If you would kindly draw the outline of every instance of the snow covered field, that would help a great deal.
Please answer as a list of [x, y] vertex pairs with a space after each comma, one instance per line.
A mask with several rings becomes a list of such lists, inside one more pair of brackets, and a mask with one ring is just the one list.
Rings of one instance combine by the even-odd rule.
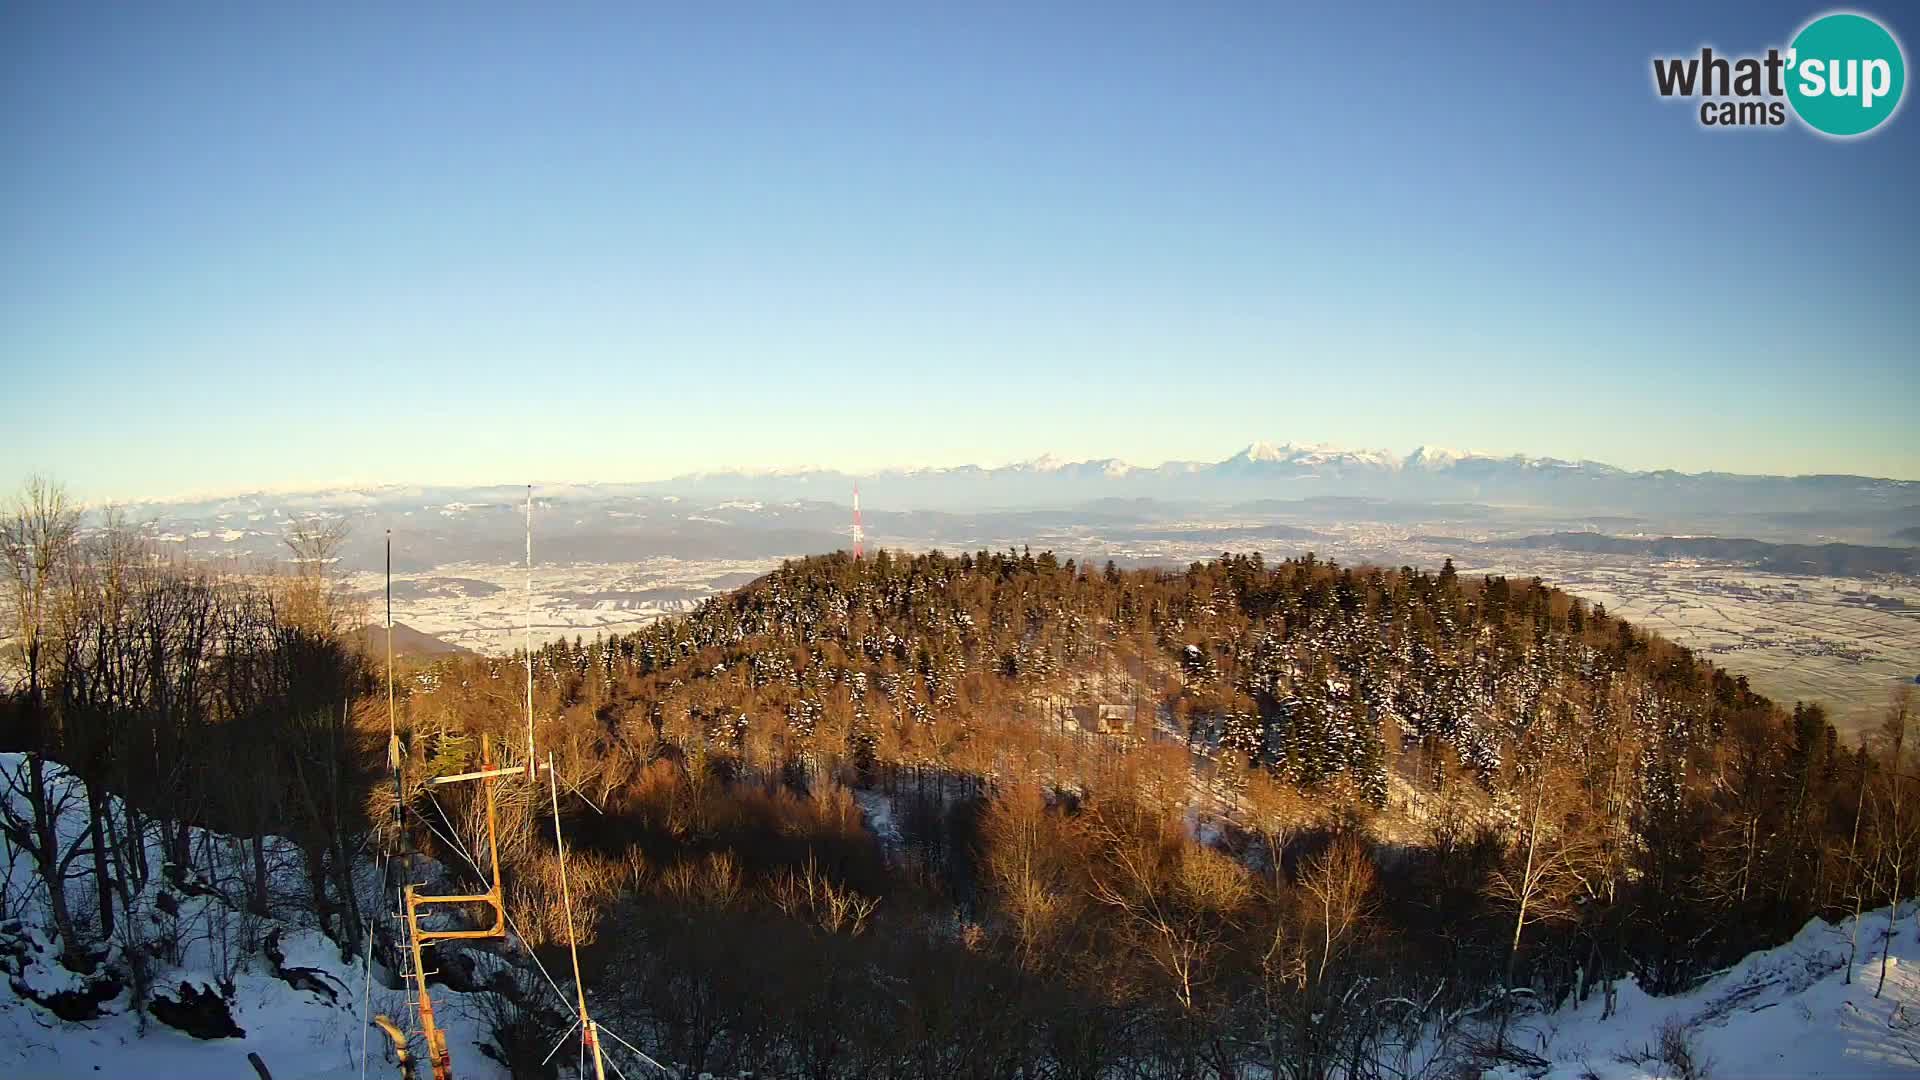
[[[730, 590], [779, 566], [779, 558], [695, 561], [663, 557], [632, 562], [543, 565], [535, 567], [533, 629], [536, 645], [558, 638], [632, 632], [663, 616], [689, 611], [709, 597]], [[504, 654], [522, 647], [527, 623], [526, 568], [520, 565], [487, 563], [451, 563], [427, 571], [395, 573], [394, 617], [398, 622], [443, 640], [481, 653]], [[370, 618], [379, 623], [384, 617], [383, 575], [364, 572], [348, 575], [345, 585], [361, 597]]]
[[[1539, 575], [1557, 586], [1698, 652], [1731, 672], [1747, 676], [1754, 689], [1786, 704], [1801, 700], [1823, 704], [1843, 734], [1871, 729], [1882, 715], [1891, 689], [1920, 675], [1920, 584], [1894, 580], [1871, 581], [1823, 576], [1783, 575], [1690, 560], [1650, 562], [1621, 557], [1553, 552], [1501, 553], [1496, 563], [1483, 551], [1478, 560], [1456, 559], [1462, 573], [1503, 573], [1515, 576]], [[1905, 603], [1905, 608], [1880, 608], [1862, 601], [1866, 596]]]

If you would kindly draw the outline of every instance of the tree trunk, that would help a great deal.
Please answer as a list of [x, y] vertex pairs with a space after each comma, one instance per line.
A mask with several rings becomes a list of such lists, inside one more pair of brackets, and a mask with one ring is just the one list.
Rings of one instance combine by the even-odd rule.
[[176, 821], [173, 833], [172, 858], [184, 871], [192, 868], [191, 826], [184, 813]]
[[329, 876], [325, 849], [302, 846], [302, 852], [313, 909], [320, 929], [330, 937], [336, 937], [333, 915], [336, 909], [327, 894]]
[[[1898, 916], [1897, 899], [1890, 909], [1888, 927], [1884, 937], [1878, 984], [1874, 994], [1876, 998], [1880, 997], [1883, 990], [1888, 970], [1890, 949], [1895, 930], [1895, 926]], [[1896, 880], [1898, 875], [1898, 869], [1896, 864]]]
[[1540, 816], [1544, 799], [1544, 778], [1535, 782], [1540, 785], [1537, 789], [1529, 827], [1527, 855], [1519, 892], [1515, 927], [1510, 945], [1506, 976], [1503, 992], [1511, 988], [1517, 968], [1517, 954], [1522, 938], [1527, 913], [1533, 890], [1533, 869], [1537, 848]]
[[126, 888], [130, 892], [142, 889], [151, 875], [145, 845], [145, 816], [129, 802], [122, 802], [123, 819], [126, 823], [126, 834], [121, 841], [124, 845], [124, 864], [121, 874], [127, 879]]
[[353, 865], [343, 832], [336, 831], [333, 838], [332, 867], [336, 890], [340, 897], [340, 908], [343, 918], [341, 941], [346, 960], [359, 953], [360, 934], [364, 933], [357, 895], [353, 880]]
[[265, 834], [256, 830], [250, 841], [252, 861], [252, 881], [249, 893], [249, 908], [253, 913], [265, 916], [268, 912], [268, 871], [264, 848]]
[[52, 917], [62, 942], [63, 958], [72, 971], [87, 967], [69, 907], [65, 883], [66, 871], [60, 860], [55, 816], [56, 808], [51, 805], [45, 771], [45, 759], [37, 750], [27, 754], [28, 792], [35, 836], [35, 863], [48, 893]]
[[85, 781], [92, 851], [92, 860], [100, 921], [100, 934], [102, 941], [111, 939], [114, 929], [114, 908], [108, 860], [108, 847], [103, 822], [108, 811], [106, 798], [100, 785], [91, 781]]
[[1856, 875], [1855, 888], [1855, 901], [1848, 962], [1842, 984], [1850, 985], [1852, 971], [1857, 957], [1860, 920], [1862, 916], [1866, 884], [1857, 859], [1859, 831], [1864, 808], [1864, 799], [1867, 778], [1863, 770], [1858, 787], [1856, 812], [1849, 852], [1849, 865]]

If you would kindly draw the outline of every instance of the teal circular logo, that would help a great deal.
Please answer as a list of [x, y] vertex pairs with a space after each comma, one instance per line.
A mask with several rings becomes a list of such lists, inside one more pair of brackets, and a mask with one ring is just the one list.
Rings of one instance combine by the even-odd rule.
[[1816, 130], [1831, 136], [1848, 137], [1868, 133], [1893, 115], [1901, 99], [1905, 83], [1904, 56], [1894, 36], [1873, 19], [1853, 13], [1833, 13], [1811, 21], [1792, 41], [1788, 56], [1788, 99], [1802, 120]]

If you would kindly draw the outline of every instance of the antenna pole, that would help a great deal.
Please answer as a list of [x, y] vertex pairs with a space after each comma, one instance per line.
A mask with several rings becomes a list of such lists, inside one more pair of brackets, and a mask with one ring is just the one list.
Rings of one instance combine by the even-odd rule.
[[385, 548], [386, 661], [388, 712], [390, 734], [389, 753], [397, 765], [397, 728], [395, 719], [393, 663], [392, 559], [391, 529], [386, 531]]
[[527, 486], [526, 513], [526, 622], [524, 644], [526, 664], [526, 698], [525, 705], [527, 729], [527, 768], [530, 779], [536, 776], [534, 729], [533, 694], [534, 671], [532, 646], [533, 626], [533, 604], [532, 581], [533, 570], [532, 547], [532, 484]]
[[403, 845], [405, 840], [404, 823], [405, 794], [402, 771], [404, 760], [397, 736], [393, 658], [392, 584], [391, 577], [391, 529], [386, 530], [386, 584], [387, 656], [386, 660], [387, 704], [389, 727], [388, 759], [394, 782], [395, 803], [393, 813], [393, 843]]
[[[444, 1036], [437, 1026], [423, 966], [423, 943], [419, 930], [415, 887], [410, 884], [404, 887], [402, 894], [409, 939], [408, 946], [417, 993], [417, 1004], [427, 1055], [434, 1080], [452, 1080], [451, 1063]], [[393, 646], [391, 530], [387, 529], [385, 545], [385, 594], [387, 650], [386, 664], [389, 729], [389, 759], [394, 772], [396, 793], [395, 817], [398, 824], [403, 812], [404, 788], [400, 770], [402, 763], [397, 736], [393, 658]], [[411, 1061], [403, 1051], [401, 1057], [402, 1069], [411, 1075]]]
[[[387, 669], [386, 673], [389, 723], [388, 762], [393, 777], [395, 802], [393, 812], [391, 843], [404, 854], [404, 783], [402, 773], [403, 760], [397, 736], [392, 655], [391, 529], [387, 529], [385, 539], [385, 582], [387, 641]], [[403, 1076], [408, 1080], [413, 1080], [412, 1060], [407, 1050], [407, 1037], [382, 1015], [373, 1019], [395, 1041]], [[383, 864], [382, 895], [394, 879], [394, 868], [390, 861]], [[367, 961], [367, 988], [370, 995], [372, 932], [369, 926]], [[409, 923], [408, 929], [410, 952], [417, 959], [417, 952], [411, 949], [414, 927]], [[365, 1058], [365, 1033], [363, 1029], [363, 1074]]]
[[557, 795], [557, 773], [550, 751], [547, 762], [560, 879], [563, 898], [563, 909], [568, 923], [569, 944], [576, 987], [578, 1008], [583, 1037], [592, 1049], [597, 1080], [604, 1080], [604, 1070], [600, 1043], [595, 1022], [589, 1016], [579, 962], [567, 874], [564, 840], [562, 834]]

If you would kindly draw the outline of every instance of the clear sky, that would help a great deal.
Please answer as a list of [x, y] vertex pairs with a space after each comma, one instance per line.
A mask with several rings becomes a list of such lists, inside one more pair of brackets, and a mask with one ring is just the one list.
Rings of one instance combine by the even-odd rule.
[[[1920, 115], [1909, 102], [1881, 133], [1845, 144], [1788, 129], [1706, 132], [1691, 105], [1653, 95], [1650, 57], [1783, 46], [1819, 5], [1449, 5], [1127, 4], [1085, 4], [6, 4], [0, 14], [0, 480], [42, 469], [92, 498], [341, 482], [647, 479], [729, 465], [994, 463], [1031, 456], [1220, 459], [1257, 437], [1407, 450], [1422, 442], [1657, 467], [1920, 476]], [[1915, 57], [1920, 9], [1883, 4], [1880, 14]]]

